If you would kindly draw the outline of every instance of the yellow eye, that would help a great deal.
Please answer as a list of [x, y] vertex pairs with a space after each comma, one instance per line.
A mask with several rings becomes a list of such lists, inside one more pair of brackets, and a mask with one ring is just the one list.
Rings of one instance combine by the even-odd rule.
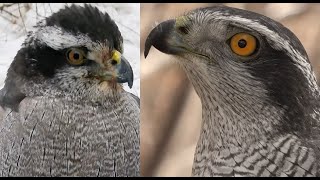
[[73, 65], [81, 65], [85, 62], [85, 58], [84, 53], [82, 50], [73, 48], [69, 50], [68, 50], [66, 55], [67, 57], [68, 62]]
[[257, 47], [257, 41], [255, 37], [249, 34], [245, 33], [238, 33], [231, 38], [230, 44], [232, 51], [238, 55], [243, 56], [248, 56], [252, 55], [255, 51]]

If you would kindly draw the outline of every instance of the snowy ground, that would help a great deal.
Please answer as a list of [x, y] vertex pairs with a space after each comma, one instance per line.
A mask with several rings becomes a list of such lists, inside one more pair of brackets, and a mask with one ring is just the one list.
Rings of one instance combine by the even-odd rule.
[[[26, 31], [30, 31], [34, 30], [33, 26], [36, 25], [36, 22], [50, 15], [67, 5], [70, 7], [71, 3], [40, 3], [36, 4], [29, 4], [31, 5], [25, 9], [25, 4], [14, 5], [4, 9], [7, 11], [0, 11], [0, 90], [3, 86], [7, 70], [15, 56], [26, 36]], [[125, 90], [131, 92], [140, 97], [140, 49], [139, 51], [140, 43], [140, 4], [126, 3], [91, 3], [91, 5], [96, 6], [103, 12], [107, 12], [117, 24], [124, 39], [124, 56], [129, 60], [134, 72], [134, 82], [131, 90], [126, 83], [124, 86]], [[0, 7], [3, 5], [1, 2]], [[21, 15], [24, 18], [20, 18]]]

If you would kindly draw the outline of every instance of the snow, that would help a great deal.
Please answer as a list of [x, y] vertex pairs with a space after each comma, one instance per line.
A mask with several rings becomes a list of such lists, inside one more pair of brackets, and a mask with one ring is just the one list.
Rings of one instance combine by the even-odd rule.
[[[45, 17], [47, 17], [65, 6], [70, 6], [71, 3], [34, 3], [30, 5], [30, 9], [24, 7], [25, 4], [13, 5], [12, 7], [8, 7], [6, 10], [18, 17], [22, 14], [23, 20], [20, 18], [15, 18], [4, 11], [0, 11], [0, 89], [4, 86], [7, 70], [24, 40], [26, 37], [26, 32], [34, 30], [36, 23]], [[124, 40], [124, 56], [131, 64], [134, 74], [134, 81], [132, 89], [129, 88], [127, 84], [124, 84], [124, 89], [140, 97], [140, 23], [140, 3], [89, 3], [93, 6], [98, 7], [100, 11], [108, 13], [118, 26]], [[83, 3], [75, 3], [82, 6], [83, 6]], [[3, 5], [1, 2], [0, 7]], [[20, 13], [19, 9], [20, 6]]]

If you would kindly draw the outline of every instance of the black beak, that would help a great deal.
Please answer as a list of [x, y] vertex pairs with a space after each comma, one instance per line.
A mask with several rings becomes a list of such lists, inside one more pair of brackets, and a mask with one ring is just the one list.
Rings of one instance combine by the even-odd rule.
[[129, 87], [132, 88], [134, 75], [133, 74], [132, 68], [129, 62], [122, 56], [121, 59], [121, 63], [116, 67], [117, 71], [117, 82], [120, 83], [125, 83], [127, 82]]
[[174, 32], [175, 20], [168, 20], [161, 23], [153, 29], [146, 39], [145, 46], [144, 54], [145, 58], [146, 58], [150, 50], [151, 46], [153, 46], [160, 51], [164, 53], [170, 54], [174, 54], [177, 53], [177, 49], [171, 46], [169, 42], [173, 35], [174, 37]]

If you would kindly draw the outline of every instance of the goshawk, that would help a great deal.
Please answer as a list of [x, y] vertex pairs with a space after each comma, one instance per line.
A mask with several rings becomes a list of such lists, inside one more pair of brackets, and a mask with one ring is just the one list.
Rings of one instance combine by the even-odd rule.
[[130, 88], [133, 83], [133, 73], [130, 65], [123, 55], [123, 39], [117, 26], [107, 13], [102, 13], [96, 8], [89, 5], [81, 6], [72, 5], [55, 13], [37, 25], [37, 30], [30, 33], [15, 57], [7, 73], [4, 87], [0, 92], [0, 105], [6, 110], [0, 122], [0, 176], [140, 176], [140, 150], [139, 121], [140, 111], [139, 98], [125, 91], [120, 83], [128, 83]]
[[152, 45], [162, 52], [173, 55], [175, 60], [183, 69], [191, 82], [202, 103], [202, 127], [196, 149], [192, 171], [192, 176], [320, 176], [320, 127], [319, 104], [319, 89], [304, 47], [293, 33], [281, 24], [265, 16], [244, 10], [222, 6], [197, 9], [175, 19], [169, 20], [161, 23], [150, 32], [145, 44], [145, 56], [147, 56]]

